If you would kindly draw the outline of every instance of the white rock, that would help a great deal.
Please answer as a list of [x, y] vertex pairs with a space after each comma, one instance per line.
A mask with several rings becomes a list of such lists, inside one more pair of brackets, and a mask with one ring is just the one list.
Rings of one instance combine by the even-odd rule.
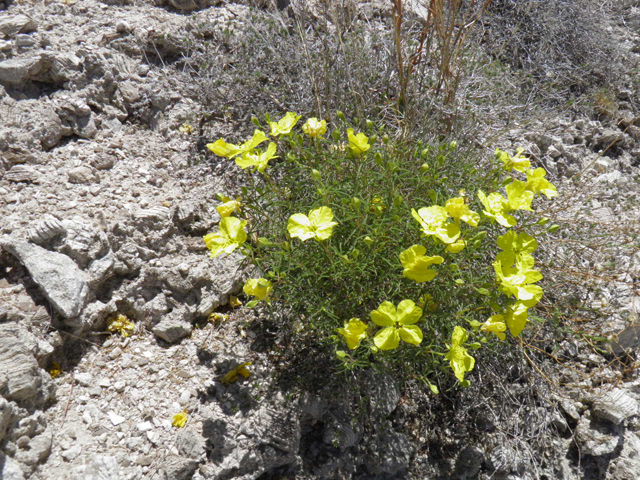
[[113, 424], [115, 426], [122, 424], [126, 419], [126, 418], [117, 414], [113, 411], [110, 411], [106, 414], [108, 415], [110, 420]]
[[82, 414], [82, 418], [83, 422], [89, 426], [93, 423], [93, 420], [89, 412], [87, 411], [86, 411]]
[[100, 387], [108, 388], [109, 387], [112, 385], [110, 379], [105, 377], [98, 380], [98, 382], [97, 382]]
[[154, 427], [152, 423], [148, 421], [146, 421], [140, 423], [136, 425], [137, 430], [138, 430], [142, 432], [147, 432], [153, 429]]

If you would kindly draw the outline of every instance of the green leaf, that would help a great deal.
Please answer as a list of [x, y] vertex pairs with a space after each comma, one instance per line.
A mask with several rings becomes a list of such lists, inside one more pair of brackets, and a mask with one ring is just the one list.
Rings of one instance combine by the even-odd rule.
[[476, 292], [482, 295], [483, 295], [487, 296], [491, 294], [490, 293], [488, 289], [484, 288], [475, 288]]

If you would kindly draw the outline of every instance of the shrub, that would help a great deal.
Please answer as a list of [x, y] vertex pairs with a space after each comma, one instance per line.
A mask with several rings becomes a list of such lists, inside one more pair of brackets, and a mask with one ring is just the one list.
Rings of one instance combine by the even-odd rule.
[[[391, 139], [370, 120], [360, 125], [348, 125], [343, 114], [330, 132], [323, 120], [308, 119], [299, 131], [299, 116], [289, 113], [276, 122], [266, 116], [267, 125], [254, 118], [258, 129], [243, 144], [233, 144], [221, 139], [207, 146], [217, 155], [231, 159], [245, 172], [247, 183], [238, 199], [222, 198], [220, 231], [204, 237], [213, 256], [241, 249], [262, 278], [248, 279], [244, 291], [255, 298], [247, 306], [265, 302], [272, 313], [271, 320], [303, 342], [311, 340], [325, 347], [332, 346], [343, 369], [369, 365], [383, 366], [404, 378], [418, 378], [435, 390], [453, 376], [463, 385], [469, 384], [464, 375], [475, 367], [471, 350], [504, 342], [508, 334], [517, 339], [526, 325], [528, 312], [542, 298], [542, 288], [535, 283], [543, 277], [534, 267], [535, 236], [547, 232], [546, 219], [538, 219], [531, 206], [537, 195], [555, 196], [555, 187], [546, 180], [544, 168], [534, 169], [520, 151], [514, 157], [498, 149], [495, 160], [482, 166], [453, 142], [436, 145], [409, 144], [400, 139]], [[284, 317], [274, 312], [286, 310]]]

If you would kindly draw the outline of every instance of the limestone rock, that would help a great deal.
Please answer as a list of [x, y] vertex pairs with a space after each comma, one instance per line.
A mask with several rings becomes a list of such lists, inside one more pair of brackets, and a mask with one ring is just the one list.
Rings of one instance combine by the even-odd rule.
[[460, 451], [457, 457], [455, 465], [455, 474], [462, 478], [475, 478], [480, 470], [481, 467], [484, 460], [484, 453], [478, 448], [474, 446], [467, 446]]
[[582, 417], [578, 423], [575, 432], [575, 438], [584, 454], [596, 456], [603, 456], [612, 454], [620, 443], [622, 439], [620, 435], [619, 427], [608, 422], [606, 423], [593, 419], [587, 414]]
[[108, 455], [94, 455], [91, 459], [83, 473], [82, 478], [85, 480], [118, 480], [120, 478], [120, 467], [115, 457]]
[[80, 166], [72, 169], [68, 172], [68, 179], [70, 183], [77, 184], [88, 184], [95, 183], [98, 179], [98, 178], [91, 168], [87, 166]]
[[4, 15], [0, 17], [0, 32], [7, 37], [11, 37], [19, 33], [29, 33], [35, 31], [37, 28], [36, 23], [30, 18], [25, 15], [14, 15], [4, 16]]
[[30, 77], [38, 74], [42, 69], [42, 62], [40, 57], [34, 56], [35, 57], [18, 58], [14, 58], [0, 62], [0, 84], [15, 85], [26, 82]]
[[1, 452], [0, 453], [0, 477], [4, 480], [24, 480], [25, 478], [19, 463], [17, 461]]
[[48, 457], [51, 451], [53, 436], [51, 430], [46, 430], [46, 431], [36, 436], [29, 441], [28, 448], [19, 450], [16, 452], [15, 459], [28, 467], [30, 472], [31, 472]]
[[8, 400], [14, 401], [19, 404], [43, 406], [52, 398], [54, 389], [51, 379], [38, 365], [35, 359], [20, 339], [21, 335], [21, 329], [13, 324], [0, 325], [0, 393]]
[[4, 398], [0, 397], [0, 442], [4, 438], [12, 416], [12, 407], [10, 403]]
[[633, 416], [638, 415], [638, 403], [628, 395], [619, 389], [611, 390], [595, 400], [592, 407], [592, 414], [596, 417], [610, 421], [616, 425], [620, 425], [624, 421]]
[[620, 455], [616, 458], [612, 459], [608, 469], [606, 478], [613, 480], [636, 480], [640, 471], [640, 438], [636, 432], [627, 430], [624, 435], [624, 439]]
[[45, 296], [64, 317], [71, 318], [79, 315], [86, 302], [89, 291], [84, 275], [72, 259], [65, 255], [47, 250], [41, 247], [22, 241], [10, 236], [6, 236], [0, 240], [0, 246], [12, 254], [27, 268], [33, 279], [40, 287]]
[[182, 456], [193, 459], [199, 459], [205, 454], [204, 439], [199, 434], [190, 430], [186, 429], [178, 432], [176, 436], [176, 444], [179, 452]]
[[173, 343], [187, 336], [191, 331], [192, 327], [190, 323], [184, 321], [169, 319], [165, 319], [156, 325], [152, 330], [154, 335], [170, 343]]

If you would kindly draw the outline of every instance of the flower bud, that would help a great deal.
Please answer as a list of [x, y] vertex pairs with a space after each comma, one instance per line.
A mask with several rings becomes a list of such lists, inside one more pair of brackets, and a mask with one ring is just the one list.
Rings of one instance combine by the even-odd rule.
[[372, 130], [373, 130], [375, 126], [373, 122], [371, 120], [367, 119], [365, 123], [366, 123], [366, 125], [367, 129]]
[[339, 110], [336, 113], [337, 116], [340, 120], [345, 121], [345, 116], [343, 112]]
[[321, 179], [321, 174], [319, 170], [313, 169], [311, 173], [311, 177], [314, 181], [319, 182]]
[[426, 162], [422, 164], [420, 168], [422, 173], [426, 173], [427, 172], [429, 168], [429, 164]]
[[361, 201], [359, 198], [355, 197], [353, 197], [351, 201], [351, 205], [354, 210], [359, 211], [361, 206]]
[[374, 241], [370, 236], [366, 236], [363, 240], [363, 241], [367, 246], [371, 246], [374, 242]]

